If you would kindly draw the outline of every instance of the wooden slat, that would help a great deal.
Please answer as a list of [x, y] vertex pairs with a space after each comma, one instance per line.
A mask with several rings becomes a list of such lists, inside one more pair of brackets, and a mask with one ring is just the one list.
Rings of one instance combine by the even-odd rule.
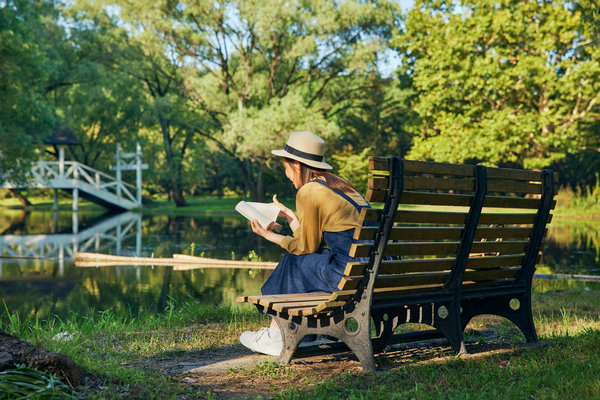
[[385, 202], [386, 196], [387, 191], [379, 190], [367, 189], [366, 195], [365, 196], [365, 200], [371, 203], [380, 203]]
[[330, 297], [330, 293], [324, 292], [313, 292], [309, 293], [284, 294], [270, 295], [266, 295], [250, 296], [262, 300], [269, 301], [273, 303], [285, 302], [290, 301], [305, 301], [325, 299], [325, 300]]
[[[379, 274], [400, 274], [413, 272], [442, 271], [450, 270], [454, 264], [455, 258], [445, 258], [443, 259], [409, 260], [385, 261], [382, 262], [379, 270]], [[344, 274], [348, 276], [357, 277], [362, 276], [366, 267], [369, 264], [366, 262], [352, 262], [347, 264]]]
[[[509, 266], [520, 266], [522, 263], [523, 255], [501, 255], [497, 256], [470, 257], [466, 266], [467, 269], [476, 269], [489, 268]], [[539, 255], [538, 258], [539, 261]]]
[[[426, 162], [410, 160], [404, 160], [404, 169], [408, 172], [418, 172], [444, 174], [450, 174], [468, 176], [474, 176], [474, 166], [457, 164], [453, 164]], [[486, 174], [488, 179], [509, 179], [525, 181], [541, 181], [541, 171], [491, 167], [486, 167]], [[370, 157], [369, 162], [369, 170], [389, 170], [389, 158], [385, 157]], [[554, 173], [554, 181], [558, 183], [558, 174]], [[447, 166], [460, 167], [459, 169], [451, 169]]]
[[390, 178], [386, 177], [370, 176], [368, 182], [368, 187], [369, 189], [382, 190], [387, 190], [389, 186], [388, 183]]
[[527, 244], [526, 240], [521, 241], [515, 240], [517, 241], [496, 241], [476, 242], [472, 243], [471, 252], [476, 253], [492, 253], [496, 252], [513, 253], [519, 253], [524, 252]]
[[[459, 244], [458, 242], [408, 242], [406, 243], [388, 243], [384, 253], [387, 256], [423, 255], [455, 255]], [[372, 245], [356, 243], [352, 245], [349, 253], [351, 257], [368, 257]]]
[[[430, 177], [404, 177], [404, 190], [453, 190], [474, 191], [474, 179], [468, 179], [436, 178]], [[510, 180], [488, 180], [487, 185], [487, 189], [489, 193], [496, 192], [535, 194], [541, 194], [543, 189], [542, 184]], [[369, 178], [368, 188], [374, 190], [388, 190], [389, 177], [378, 177], [374, 176]]]
[[288, 314], [292, 316], [306, 316], [320, 314], [325, 314], [339, 309], [347, 303], [343, 301], [338, 302], [330, 302], [321, 304], [315, 307], [300, 308], [288, 310]]
[[[474, 179], [468, 179], [437, 178], [429, 177], [404, 177], [403, 188], [405, 190], [459, 190], [474, 191]], [[389, 177], [373, 177], [369, 179], [368, 186], [369, 189], [380, 190], [388, 190]]]
[[439, 193], [417, 192], [404, 191], [401, 195], [400, 200], [401, 204], [429, 205], [450, 206], [460, 206], [469, 207], [473, 195]]
[[509, 180], [492, 180], [488, 179], [487, 184], [487, 189], [488, 193], [493, 192], [521, 193], [534, 194], [542, 194], [543, 186], [539, 183], [532, 183], [519, 181]]
[[500, 168], [492, 168], [488, 167], [486, 170], [486, 175], [488, 179], [506, 179], [526, 181], [534, 181], [541, 182], [542, 178], [541, 171], [527, 170], [520, 169]]
[[[425, 211], [399, 210], [396, 215], [395, 222], [400, 223], [421, 223], [444, 224], [456, 224], [460, 225], [464, 224], [466, 216], [466, 212], [438, 211]], [[536, 213], [495, 213], [485, 212], [481, 214], [479, 225], [510, 224], [515, 224], [519, 225], [532, 224], [535, 218]], [[375, 222], [379, 221], [382, 211], [377, 209], [363, 209], [364, 221], [369, 222]], [[551, 214], [547, 222], [551, 221]]]
[[[397, 227], [392, 229], [389, 240], [420, 240], [453, 239], [459, 239], [463, 228], [457, 227]], [[373, 240], [377, 231], [378, 227], [363, 227], [355, 231], [355, 239], [362, 240]]]
[[[428, 256], [432, 255], [443, 256], [455, 255], [458, 249], [459, 242], [406, 242], [404, 243], [388, 243], [384, 253], [385, 256]], [[488, 241], [484, 242], [474, 242], [471, 249], [471, 253], [505, 252], [514, 253], [523, 251], [526, 241]], [[372, 245], [356, 243], [351, 246], [350, 253], [350, 257], [368, 257]]]
[[308, 301], [315, 300], [326, 301], [331, 295], [325, 292], [315, 292], [311, 293], [291, 294], [268, 295], [244, 296], [236, 298], [236, 301], [241, 302], [248, 302], [254, 304], [259, 304], [264, 305], [280, 303], [291, 301]]
[[470, 178], [457, 179], [453, 178], [444, 178], [422, 177], [404, 177], [404, 190], [452, 190], [473, 191], [475, 186], [474, 179]]
[[[483, 207], [510, 208], [519, 208], [538, 209], [540, 204], [540, 199], [526, 198], [513, 197], [497, 196], [487, 196], [484, 201]], [[550, 207], [554, 208], [554, 204]]]
[[443, 288], [443, 284], [436, 284], [434, 285], [426, 285], [416, 286], [405, 288], [400, 288], [396, 287], [392, 288], [378, 288], [374, 289], [374, 296], [373, 304], [385, 302], [387, 297], [407, 295], [407, 294], [424, 293], [438, 291]]
[[[460, 239], [463, 227], [431, 227], [417, 226], [415, 227], [397, 227], [393, 228], [390, 234], [390, 240], [419, 240]], [[479, 227], [475, 234], [475, 239], [518, 238], [526, 238], [530, 236], [531, 228], [515, 227]], [[354, 236], [355, 240], [374, 240], [378, 227], [363, 227], [356, 230]]]
[[292, 310], [300, 308], [315, 308], [324, 302], [308, 302], [310, 301], [301, 302], [297, 302], [283, 303], [274, 304], [269, 307], [278, 312], [288, 313]]
[[[395, 261], [383, 261], [380, 267], [379, 274], [398, 274], [414, 272], [439, 271], [443, 271], [450, 270], [454, 263], [456, 258], [439, 258], [435, 259], [399, 260]], [[521, 266], [523, 255], [500, 255], [498, 256], [486, 256], [470, 257], [466, 266], [467, 269], [479, 269], [499, 267], [506, 267]], [[351, 262], [346, 265], [344, 274], [348, 276], [361, 276], [369, 262]], [[540, 261], [541, 255], [539, 255], [536, 263]]]
[[[375, 288], [382, 288], [401, 287], [427, 285], [438, 284], [444, 283], [448, 276], [448, 272], [432, 272], [432, 273], [397, 275], [386, 276], [382, 275], [378, 276], [374, 284]], [[338, 289], [343, 290], [355, 289], [362, 278], [345, 277], [339, 282]]]
[[369, 170], [375, 170], [388, 171], [389, 169], [389, 158], [385, 157], [375, 157], [371, 156], [370, 158], [369, 156]]
[[503, 286], [504, 285], [511, 285], [514, 283], [514, 279], [496, 279], [498, 280], [482, 281], [473, 282], [471, 281], [467, 282], [463, 282], [462, 288], [463, 292], [467, 292], [470, 290], [474, 290], [483, 288]]
[[501, 279], [514, 278], [521, 269], [516, 268], [514, 269], [499, 269], [489, 270], [469, 271], [465, 271], [463, 281], [471, 281], [475, 282], [480, 281], [484, 281], [497, 279]]
[[337, 291], [332, 293], [331, 296], [331, 301], [347, 301], [351, 299], [353, 295], [357, 292], [354, 290], [348, 290], [344, 291]]
[[474, 170], [474, 166], [470, 165], [458, 164], [442, 163], [421, 161], [409, 160], [404, 159], [404, 173], [421, 173], [443, 175], [449, 175], [471, 177], [475, 176]]
[[235, 298], [235, 301], [241, 303], [248, 302], [248, 300], [249, 296], [240, 296]]
[[[378, 276], [375, 283], [375, 288], [395, 288], [399, 289], [407, 287], [416, 286], [442, 284], [446, 282], [449, 272], [435, 272], [433, 273], [384, 276]], [[465, 271], [464, 281], [478, 281], [512, 278], [520, 271], [517, 269], [498, 269], [486, 271]], [[360, 279], [352, 278], [343, 278], [339, 285], [341, 290], [354, 289], [358, 286]]]
[[316, 307], [308, 307], [306, 308], [302, 308], [291, 310], [287, 313], [292, 316], [304, 316], [315, 315], [316, 313]]
[[[469, 207], [472, 195], [439, 193], [415, 192], [410, 192], [406, 191], [402, 193], [400, 202], [403, 204], [428, 205], [447, 206], [458, 206]], [[541, 200], [537, 199], [499, 196], [487, 196], [484, 201], [483, 207], [510, 208], [522, 208], [537, 209]], [[374, 190], [372, 196], [379, 195]]]
[[[536, 214], [534, 213], [489, 213], [483, 212], [480, 217], [479, 222], [480, 225], [499, 225], [497, 224], [510, 225], [512, 224], [517, 225], [526, 225], [533, 224]], [[548, 222], [550, 222], [552, 217], [550, 214]]]

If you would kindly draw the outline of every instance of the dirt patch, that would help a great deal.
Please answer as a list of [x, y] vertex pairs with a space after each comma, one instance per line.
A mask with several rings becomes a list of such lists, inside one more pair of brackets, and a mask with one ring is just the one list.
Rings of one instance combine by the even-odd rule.
[[[306, 389], [331, 377], [347, 372], [361, 374], [362, 369], [357, 359], [352, 353], [346, 352], [328, 355], [319, 355], [293, 359], [289, 365], [277, 364], [277, 357], [256, 354], [239, 345], [233, 345], [204, 351], [180, 353], [145, 359], [128, 364], [132, 367], [161, 373], [170, 376], [186, 384], [193, 385], [205, 392], [210, 392], [214, 398], [221, 399], [247, 398], [259, 396], [268, 398], [286, 388]], [[454, 357], [454, 353], [445, 340], [440, 339], [388, 346], [384, 352], [376, 356], [378, 368], [377, 374], [387, 370], [398, 369], [408, 364], [424, 362], [440, 362], [447, 361], [448, 357]], [[492, 337], [490, 341], [466, 343], [468, 354], [460, 357], [471, 358], [488, 354], [517, 351], [521, 347], [511, 343], [494, 341]]]

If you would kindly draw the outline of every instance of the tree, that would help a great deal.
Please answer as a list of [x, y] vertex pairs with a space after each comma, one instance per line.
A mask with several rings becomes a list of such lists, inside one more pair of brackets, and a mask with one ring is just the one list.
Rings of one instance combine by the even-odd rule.
[[16, 181], [24, 178], [25, 172], [29, 170], [30, 162], [35, 159], [36, 154], [32, 147], [39, 139], [50, 132], [54, 119], [53, 110], [45, 97], [57, 68], [57, 61], [51, 51], [53, 44], [48, 42], [48, 37], [45, 33], [46, 29], [57, 28], [55, 20], [57, 13], [52, 4], [44, 2], [21, 0], [5, 1], [0, 10], [0, 103], [0, 177], [0, 184], [7, 180]]
[[[153, 3], [141, 2], [126, 2], [120, 7], [112, 2], [81, 0], [72, 6], [72, 13], [76, 21], [85, 21], [95, 27], [105, 40], [101, 47], [105, 59], [104, 65], [107, 69], [105, 79], [115, 79], [121, 82], [105, 82], [106, 88], [99, 87], [101, 97], [105, 95], [108, 87], [113, 103], [124, 103], [120, 106], [107, 104], [105, 111], [118, 110], [123, 124], [111, 127], [124, 138], [140, 131], [151, 133], [146, 140], [155, 140], [154, 130], [159, 132], [164, 153], [165, 175], [168, 181], [167, 188], [170, 197], [178, 207], [187, 205], [184, 195], [184, 160], [195, 133], [187, 128], [190, 124], [190, 111], [185, 98], [181, 92], [181, 70], [177, 60], [172, 59], [168, 48], [152, 26], [147, 24], [144, 18], [146, 12], [152, 12], [155, 8]], [[143, 20], [136, 20], [137, 16], [141, 16]], [[160, 20], [160, 13], [155, 15]], [[114, 97], [115, 93], [122, 97]], [[127, 89], [128, 81], [131, 86]]]
[[[389, 1], [348, 1], [340, 3], [322, 0], [294, 1], [223, 0], [217, 1], [208, 0], [176, 3], [164, 0], [150, 3], [120, 2], [119, 16], [130, 29], [130, 37], [151, 37], [157, 47], [152, 47], [155, 57], [164, 57], [165, 64], [160, 63], [160, 71], [178, 86], [187, 103], [186, 132], [193, 131], [197, 138], [214, 141], [220, 149], [235, 161], [253, 200], [263, 199], [264, 166], [270, 161], [270, 150], [283, 145], [292, 130], [310, 129], [327, 138], [338, 135], [340, 130], [332, 120], [338, 110], [357, 100], [362, 89], [359, 77], [366, 74], [377, 74], [376, 65], [377, 58], [396, 23], [398, 5]], [[151, 47], [149, 41], [144, 50]]]
[[75, 7], [62, 10], [61, 18], [68, 27], [69, 34], [57, 41], [60, 45], [55, 50], [63, 61], [60, 70], [62, 84], [55, 86], [49, 96], [56, 113], [64, 124], [70, 128], [82, 143], [82, 145], [69, 148], [71, 158], [94, 168], [106, 170], [115, 161], [114, 156], [118, 144], [122, 145], [124, 151], [135, 151], [135, 143], [140, 140], [138, 133], [142, 125], [143, 110], [147, 108], [146, 97], [141, 82], [117, 67], [115, 53], [121, 54], [124, 45], [118, 31], [100, 19], [91, 19]]
[[409, 123], [416, 140], [409, 156], [451, 162], [484, 162], [494, 165], [516, 165], [528, 168], [547, 166], [566, 155], [598, 144], [597, 135], [591, 127], [600, 119], [600, 46], [588, 46], [591, 39], [580, 32], [580, 10], [561, 0], [528, 1], [514, 0], [465, 0], [458, 4], [449, 0], [418, 0], [406, 20], [405, 31], [393, 41], [406, 61], [399, 71], [403, 87], [413, 90], [412, 107], [417, 116]]

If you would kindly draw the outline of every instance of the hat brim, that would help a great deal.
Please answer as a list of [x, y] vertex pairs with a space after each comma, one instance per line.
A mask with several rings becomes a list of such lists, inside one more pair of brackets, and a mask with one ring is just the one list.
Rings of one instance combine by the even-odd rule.
[[324, 169], [328, 170], [333, 168], [332, 166], [322, 161], [321, 162], [307, 159], [292, 154], [284, 150], [272, 150], [271, 153], [277, 156], [291, 159], [296, 160], [311, 167], [319, 169]]

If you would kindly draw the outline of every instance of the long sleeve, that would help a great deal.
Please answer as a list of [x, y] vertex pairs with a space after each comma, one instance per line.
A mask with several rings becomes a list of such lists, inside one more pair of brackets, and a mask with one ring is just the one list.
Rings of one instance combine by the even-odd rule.
[[[297, 255], [313, 253], [321, 247], [324, 231], [337, 232], [354, 228], [359, 226], [359, 213], [353, 205], [338, 194], [318, 183], [311, 182], [304, 185], [298, 192], [296, 198], [296, 208], [300, 226], [292, 236], [286, 236], [283, 240], [281, 246], [291, 253]], [[358, 193], [351, 195], [358, 204], [367, 204]]]

